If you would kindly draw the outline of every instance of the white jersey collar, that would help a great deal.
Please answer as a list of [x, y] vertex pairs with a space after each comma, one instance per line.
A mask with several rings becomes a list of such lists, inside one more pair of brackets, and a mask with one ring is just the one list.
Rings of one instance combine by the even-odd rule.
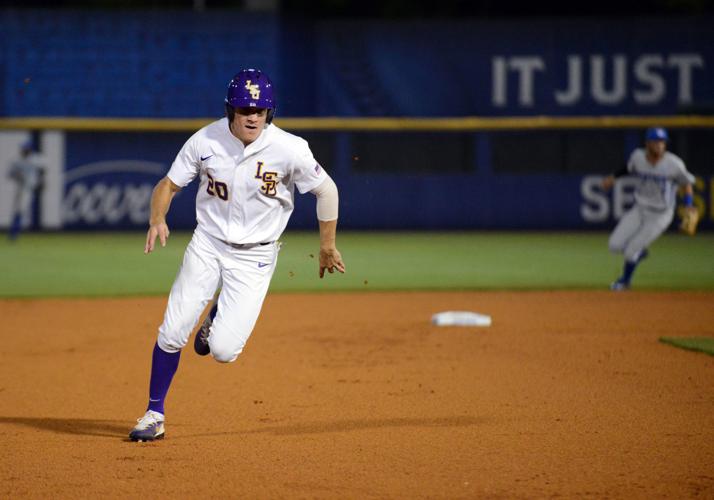
[[270, 137], [272, 133], [274, 127], [272, 124], [268, 124], [255, 141], [245, 147], [244, 153], [246, 157], [247, 156], [256, 153], [261, 150], [268, 146], [270, 142]]
[[275, 125], [268, 124], [258, 137], [257, 139], [247, 146], [245, 146], [243, 142], [232, 133], [228, 119], [224, 118], [226, 124], [224, 130], [243, 154], [243, 156], [249, 156], [267, 147], [269, 143], [269, 136], [271, 136]]

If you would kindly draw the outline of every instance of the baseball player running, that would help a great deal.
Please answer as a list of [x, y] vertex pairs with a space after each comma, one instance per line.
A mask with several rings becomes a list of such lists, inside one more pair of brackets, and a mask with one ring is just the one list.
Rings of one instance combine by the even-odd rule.
[[685, 190], [684, 202], [687, 211], [697, 211], [693, 204], [693, 189], [694, 177], [686, 168], [684, 163], [678, 156], [666, 151], [667, 131], [663, 128], [649, 128], [645, 135], [645, 149], [639, 148], [632, 153], [625, 167], [604, 179], [602, 185], [608, 191], [614, 184], [616, 178], [626, 175], [631, 175], [637, 177], [638, 183], [634, 196], [635, 204], [620, 220], [609, 239], [609, 249], [615, 253], [623, 253], [625, 259], [623, 273], [609, 288], [617, 291], [629, 289], [634, 271], [640, 262], [648, 256], [648, 247], [670, 226], [675, 210], [677, 185], [683, 185]]
[[319, 276], [336, 271], [345, 273], [345, 266], [335, 243], [338, 212], [338, 193], [336, 185], [315, 159], [306, 141], [271, 124], [276, 108], [271, 80], [261, 70], [247, 69], [239, 72], [229, 84], [225, 101], [226, 117], [212, 123], [196, 132], [182, 147], [165, 178], [157, 183], [151, 199], [151, 217], [144, 252], [148, 254], [154, 250], [157, 236], [162, 247], [166, 245], [169, 233], [165, 218], [174, 195], [198, 176], [200, 182], [196, 202], [197, 225], [170, 293], [165, 313], [153, 351], [148, 408], [128, 436], [134, 441], [150, 441], [164, 437], [164, 402], [179, 361], [180, 354], [205, 307], [220, 287], [210, 327], [198, 332], [206, 337], [194, 344], [201, 355], [210, 353], [217, 362], [232, 363], [242, 351], [255, 325], [275, 267], [279, 248], [278, 239], [286, 227], [294, 206], [294, 187], [301, 193], [312, 192], [317, 198], [317, 215], [320, 231]]

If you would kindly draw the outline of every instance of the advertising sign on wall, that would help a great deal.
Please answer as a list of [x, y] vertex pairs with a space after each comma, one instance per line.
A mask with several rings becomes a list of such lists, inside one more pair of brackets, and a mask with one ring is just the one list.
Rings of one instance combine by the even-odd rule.
[[[346, 171], [336, 176], [340, 194], [340, 227], [346, 229], [610, 229], [633, 203], [634, 180], [624, 177], [610, 193], [601, 188], [602, 176], [561, 173], [500, 174], [489, 171], [435, 174], [406, 174]], [[44, 169], [44, 179], [36, 201], [25, 208], [23, 226], [46, 229], [97, 230], [145, 230], [149, 220], [151, 195], [154, 185], [165, 175], [188, 133], [88, 133], [49, 131], [34, 133], [9, 131], [0, 134], [0, 226], [8, 228], [13, 219], [18, 183], [9, 176], [23, 144], [31, 141], [35, 144], [32, 158]], [[194, 181], [173, 199], [168, 221], [172, 229], [191, 229], [195, 227], [195, 195], [198, 183]], [[712, 227], [714, 220], [712, 179], [697, 177], [694, 200], [702, 215], [702, 228]], [[314, 195], [296, 196], [296, 207], [288, 228], [293, 229], [314, 229], [316, 224]]]

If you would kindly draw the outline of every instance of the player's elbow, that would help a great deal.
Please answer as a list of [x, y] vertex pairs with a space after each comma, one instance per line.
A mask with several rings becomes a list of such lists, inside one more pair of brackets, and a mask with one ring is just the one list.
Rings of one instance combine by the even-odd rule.
[[339, 194], [336, 186], [333, 180], [329, 176], [317, 188], [312, 191], [317, 197], [316, 211], [318, 220], [323, 221], [332, 221], [338, 219], [339, 203]]

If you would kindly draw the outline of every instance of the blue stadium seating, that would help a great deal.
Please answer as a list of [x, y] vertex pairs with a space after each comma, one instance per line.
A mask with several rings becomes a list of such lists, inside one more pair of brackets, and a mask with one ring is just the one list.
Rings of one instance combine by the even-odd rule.
[[189, 12], [102, 12], [23, 10], [0, 11], [1, 36], [0, 65], [2, 80], [0, 112], [6, 116], [104, 116], [127, 117], [202, 117], [220, 115], [222, 110], [223, 89], [234, 72], [248, 64], [262, 67], [269, 71], [276, 68], [278, 35], [274, 18], [262, 15], [212, 13], [196, 14]]

